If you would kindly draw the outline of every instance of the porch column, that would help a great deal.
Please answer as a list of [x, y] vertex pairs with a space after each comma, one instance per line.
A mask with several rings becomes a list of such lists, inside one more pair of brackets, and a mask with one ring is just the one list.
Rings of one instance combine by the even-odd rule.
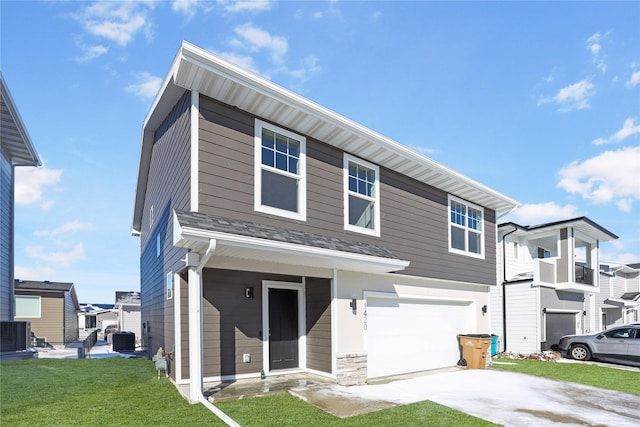
[[189, 310], [188, 314], [189, 320], [189, 398], [191, 402], [198, 402], [203, 391], [202, 340], [202, 282], [201, 271], [196, 266], [188, 268], [188, 302]]

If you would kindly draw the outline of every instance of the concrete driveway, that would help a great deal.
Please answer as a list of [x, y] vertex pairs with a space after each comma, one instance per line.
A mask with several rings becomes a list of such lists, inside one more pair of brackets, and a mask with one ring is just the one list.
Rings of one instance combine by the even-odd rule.
[[[495, 370], [468, 370], [458, 369], [444, 372], [439, 372], [408, 379], [393, 381], [385, 384], [347, 387], [333, 385], [316, 391], [328, 398], [340, 397], [357, 401], [388, 402], [404, 404], [426, 400], [430, 400], [504, 426], [534, 426], [561, 425], [633, 427], [640, 425], [640, 396], [514, 373]], [[630, 372], [630, 381], [638, 381], [637, 374]]]

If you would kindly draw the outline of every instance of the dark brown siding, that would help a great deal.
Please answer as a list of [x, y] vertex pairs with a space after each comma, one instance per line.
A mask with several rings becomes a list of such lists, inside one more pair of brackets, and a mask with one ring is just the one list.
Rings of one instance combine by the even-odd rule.
[[[297, 277], [206, 268], [203, 273], [203, 301], [202, 305], [203, 325], [203, 354], [204, 376], [228, 376], [261, 372], [263, 365], [262, 320], [262, 280], [268, 280], [299, 283], [301, 279]], [[185, 350], [188, 346], [188, 315], [187, 298], [182, 306], [183, 314], [182, 344], [183, 348], [183, 377], [188, 379], [188, 354]], [[254, 287], [254, 297], [250, 299], [245, 297], [245, 287]], [[251, 354], [251, 363], [243, 363], [243, 353]]]
[[[174, 344], [174, 329], [172, 325], [173, 300], [166, 300], [165, 291], [166, 274], [170, 271], [175, 271], [184, 266], [180, 259], [184, 257], [185, 250], [173, 246], [172, 213], [174, 209], [190, 210], [190, 93], [186, 92], [177, 103], [156, 132], [151, 161], [142, 218], [141, 238], [141, 319], [147, 323], [149, 342], [144, 342], [143, 346], [148, 346], [149, 354], [155, 354], [159, 346], [170, 351]], [[157, 255], [157, 241], [159, 235], [161, 252]], [[150, 223], [150, 212], [152, 205], [154, 221]]]
[[324, 372], [331, 373], [332, 369], [331, 350], [331, 281], [328, 279], [312, 278], [307, 278], [305, 282], [306, 296], [306, 319], [307, 367], [316, 370]]
[[253, 205], [253, 189], [254, 117], [247, 113], [201, 96], [199, 180], [200, 184], [200, 212], [262, 223], [302, 231], [366, 242], [385, 246], [400, 258], [412, 262], [403, 273], [419, 276], [484, 284], [496, 284], [496, 257], [495, 212], [485, 209], [485, 259], [480, 259], [449, 253], [448, 248], [448, 202], [447, 193], [381, 167], [381, 237], [377, 238], [343, 230], [343, 200], [342, 175], [343, 153], [334, 147], [307, 137], [307, 222], [302, 222], [255, 212]]

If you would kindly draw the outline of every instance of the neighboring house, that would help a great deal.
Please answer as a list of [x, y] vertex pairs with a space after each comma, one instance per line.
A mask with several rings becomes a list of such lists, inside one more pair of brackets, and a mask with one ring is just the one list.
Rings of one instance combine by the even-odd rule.
[[14, 179], [16, 166], [40, 166], [41, 162], [37, 154], [3, 77], [0, 72], [0, 145], [1, 149], [0, 162], [0, 321], [10, 321], [14, 320], [14, 258]]
[[80, 312], [78, 315], [78, 320], [80, 328], [89, 329], [100, 329], [104, 330], [104, 326], [108, 324], [117, 324], [118, 320], [118, 313], [113, 304], [80, 304]]
[[190, 399], [198, 400], [203, 380], [234, 379], [303, 371], [323, 375], [343, 384], [358, 384], [371, 378], [456, 365], [460, 357], [457, 334], [489, 332], [489, 288], [496, 285], [496, 215], [518, 206], [515, 201], [388, 138], [204, 50], [184, 41], [144, 122], [132, 231], [141, 239], [141, 287], [144, 342], [150, 355], [161, 347], [172, 354], [170, 374], [177, 384], [190, 384]]
[[601, 264], [600, 273], [600, 292], [597, 296], [596, 303], [596, 310], [598, 330], [604, 330], [616, 326], [640, 321], [640, 264], [630, 264], [628, 265], [609, 263], [607, 264]]
[[56, 346], [63, 346], [79, 338], [78, 318], [80, 308], [73, 283], [65, 283], [45, 281], [27, 281], [15, 280], [15, 303], [16, 311], [15, 320], [31, 321], [31, 332], [38, 338], [46, 338], [46, 343]]
[[[500, 285], [491, 289], [491, 314], [492, 332], [502, 338], [501, 350], [529, 354], [549, 349], [564, 335], [596, 331], [596, 294], [600, 291], [599, 258], [599, 242], [615, 240], [617, 236], [586, 217], [560, 221], [533, 226], [522, 226], [511, 222], [498, 225], [498, 276]], [[584, 258], [585, 262], [576, 262], [580, 258]]]
[[114, 306], [118, 314], [118, 319], [119, 331], [128, 332], [133, 332], [135, 335], [137, 344], [141, 342], [141, 304], [140, 293], [135, 291], [127, 292], [118, 292], [116, 294], [116, 301]]

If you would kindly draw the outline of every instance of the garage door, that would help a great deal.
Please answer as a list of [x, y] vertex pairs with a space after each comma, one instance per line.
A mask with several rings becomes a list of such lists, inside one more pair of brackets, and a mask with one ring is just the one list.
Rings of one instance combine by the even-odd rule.
[[546, 340], [542, 345], [542, 350], [550, 350], [552, 345], [557, 344], [562, 336], [576, 334], [576, 313], [572, 312], [568, 313], [564, 312], [557, 312], [553, 313], [547, 312], [545, 316], [546, 327], [545, 331], [546, 335]]
[[475, 320], [471, 307], [471, 301], [461, 301], [401, 298], [394, 294], [367, 295], [365, 343], [367, 354], [367, 366], [369, 378], [454, 366], [459, 359], [458, 341], [456, 335], [463, 333], [471, 333], [475, 331]]

